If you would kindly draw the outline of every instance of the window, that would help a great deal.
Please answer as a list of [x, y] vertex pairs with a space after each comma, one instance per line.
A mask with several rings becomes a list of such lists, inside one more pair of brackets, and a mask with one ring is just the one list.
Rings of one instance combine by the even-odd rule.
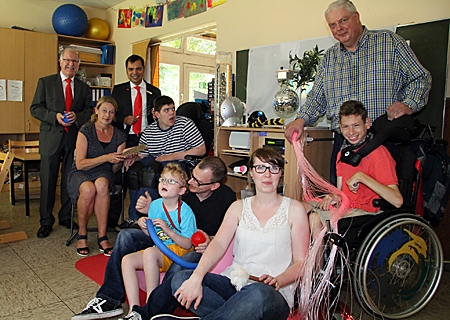
[[212, 37], [210, 32], [208, 37], [201, 34], [175, 39], [161, 43], [160, 48], [160, 73], [159, 71], [160, 82], [159, 87], [163, 94], [167, 95], [173, 98], [177, 106], [185, 102], [194, 101], [194, 91], [196, 91], [196, 95], [202, 94], [206, 98], [208, 87], [207, 83], [213, 80], [215, 72], [215, 64], [216, 42], [214, 37]]

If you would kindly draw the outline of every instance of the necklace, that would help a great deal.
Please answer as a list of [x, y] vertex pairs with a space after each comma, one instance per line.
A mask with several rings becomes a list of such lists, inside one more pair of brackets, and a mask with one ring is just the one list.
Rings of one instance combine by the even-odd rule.
[[[162, 203], [164, 211], [172, 227], [176, 230], [181, 233], [181, 232], [174, 224], [164, 203]], [[178, 199], [178, 222], [180, 226], [181, 224], [181, 216], [180, 211], [181, 213], [181, 201], [182, 200]]]

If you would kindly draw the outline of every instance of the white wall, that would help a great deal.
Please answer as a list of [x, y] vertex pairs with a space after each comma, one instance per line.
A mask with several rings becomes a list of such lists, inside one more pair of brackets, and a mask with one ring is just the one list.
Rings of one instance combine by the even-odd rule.
[[[131, 44], [149, 38], [159, 38], [173, 34], [187, 31], [198, 26], [210, 23], [217, 23], [218, 37], [218, 50], [234, 52], [252, 47], [330, 35], [324, 19], [324, 12], [331, 0], [284, 0], [280, 1], [268, 0], [229, 0], [224, 4], [198, 15], [169, 22], [164, 19], [162, 27], [121, 29], [116, 28], [117, 22], [117, 10], [121, 8], [136, 7], [155, 4], [155, 0], [126, 0], [118, 5], [105, 11], [91, 8], [84, 8], [89, 18], [96, 17], [103, 18], [109, 21], [112, 33], [112, 38], [117, 44], [117, 52], [116, 82], [122, 82], [127, 80], [123, 64], [126, 58], [131, 52]], [[377, 28], [391, 25], [423, 22], [442, 19], [450, 17], [450, 6], [448, 0], [353, 0], [361, 16], [362, 21], [368, 28]], [[43, 32], [54, 33], [51, 23], [51, 16], [54, 11], [62, 2], [40, 0], [0, 0], [0, 27], [10, 28], [13, 24]]]

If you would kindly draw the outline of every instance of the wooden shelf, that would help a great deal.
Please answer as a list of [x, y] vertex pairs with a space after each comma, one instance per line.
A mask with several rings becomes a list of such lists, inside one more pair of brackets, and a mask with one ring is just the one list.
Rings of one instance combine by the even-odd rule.
[[[266, 145], [266, 139], [284, 140], [284, 156], [286, 163], [282, 180], [285, 195], [294, 199], [300, 199], [301, 195], [301, 188], [298, 182], [299, 181], [297, 161], [293, 147], [284, 137], [284, 128], [276, 127], [257, 128], [237, 127], [220, 127], [215, 129], [215, 154], [223, 160], [227, 166], [246, 157], [250, 157], [251, 153], [255, 150]], [[305, 133], [310, 141], [304, 148], [305, 156], [314, 167], [318, 173], [322, 175], [325, 179], [329, 179], [329, 166], [332, 149], [332, 132], [324, 128], [306, 128]], [[248, 175], [231, 172], [228, 172], [227, 178], [227, 185], [235, 191], [239, 199], [242, 191], [249, 185]], [[229, 139], [231, 132], [250, 132], [250, 150], [235, 150], [229, 147]]]

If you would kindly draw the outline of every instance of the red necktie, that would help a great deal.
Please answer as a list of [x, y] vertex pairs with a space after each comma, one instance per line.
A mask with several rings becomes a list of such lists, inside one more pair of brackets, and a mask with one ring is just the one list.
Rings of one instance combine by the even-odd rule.
[[142, 116], [142, 97], [140, 92], [140, 88], [139, 86], [135, 86], [135, 88], [137, 91], [136, 97], [134, 103], [134, 117], [140, 117], [133, 125], [133, 130], [137, 135], [140, 134], [141, 130]]
[[[71, 85], [70, 86], [71, 80], [70, 78], [66, 78], [65, 80], [67, 83], [65, 90], [65, 96], [66, 112], [69, 112], [71, 109], [73, 99]], [[70, 127], [66, 126], [64, 128], [66, 132], [68, 132]]]

